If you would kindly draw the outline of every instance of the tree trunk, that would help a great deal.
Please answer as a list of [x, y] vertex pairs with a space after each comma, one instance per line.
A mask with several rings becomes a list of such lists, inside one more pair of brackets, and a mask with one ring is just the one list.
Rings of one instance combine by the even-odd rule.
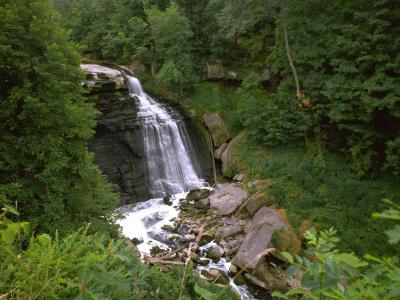
[[287, 55], [289, 63], [290, 66], [293, 74], [296, 86], [296, 95], [298, 98], [301, 97], [301, 92], [299, 80], [298, 75], [291, 56], [288, 38], [287, 27], [285, 18], [283, 12], [282, 17], [282, 21], [284, 33], [285, 45]]

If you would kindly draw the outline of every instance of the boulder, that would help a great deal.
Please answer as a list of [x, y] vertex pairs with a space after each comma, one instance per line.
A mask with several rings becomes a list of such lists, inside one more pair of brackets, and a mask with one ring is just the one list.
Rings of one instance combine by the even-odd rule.
[[236, 224], [228, 226], [219, 228], [217, 231], [216, 236], [220, 238], [223, 238], [232, 236], [241, 232], [242, 232], [242, 229], [240, 225]]
[[207, 73], [206, 76], [207, 80], [214, 81], [224, 80], [224, 72], [222, 64], [218, 63], [212, 64], [208, 64], [206, 61], [206, 69]]
[[238, 163], [238, 159], [236, 154], [235, 153], [235, 149], [246, 136], [244, 132], [239, 133], [234, 139], [232, 139], [221, 156], [222, 166], [222, 172], [224, 176], [231, 178], [234, 176], [237, 163]]
[[219, 260], [224, 254], [224, 250], [217, 244], [215, 244], [211, 246], [206, 250], [207, 256], [213, 260]]
[[203, 120], [205, 125], [211, 132], [212, 136], [213, 144], [215, 147], [219, 147], [228, 140], [230, 136], [229, 135], [227, 128], [223, 120], [219, 114], [215, 112], [211, 113], [207, 113], [203, 115]]
[[270, 247], [272, 235], [276, 230], [283, 229], [287, 229], [287, 225], [279, 218], [275, 210], [263, 206], [254, 216], [249, 229], [237, 253], [232, 262], [236, 265], [248, 269], [254, 269], [261, 258], [260, 254]]
[[221, 215], [227, 215], [231, 214], [236, 211], [237, 208], [243, 204], [247, 197], [247, 193], [242, 189], [231, 183], [227, 183], [223, 184], [218, 184], [216, 188], [212, 192], [208, 198], [210, 202], [210, 206], [216, 214]]
[[250, 196], [246, 202], [245, 208], [248, 213], [252, 216], [262, 207], [265, 206], [269, 206], [274, 203], [273, 202], [270, 196], [263, 192], [257, 192], [257, 193]]
[[221, 159], [222, 154], [225, 150], [228, 145], [227, 143], [223, 143], [221, 146], [214, 151], [214, 158], [219, 159]]
[[284, 209], [280, 209], [276, 211], [278, 216], [282, 222], [286, 224], [287, 228], [283, 229], [277, 230], [273, 233], [272, 240], [273, 247], [279, 250], [275, 253], [284, 252], [288, 252], [292, 254], [300, 254], [301, 248], [301, 242], [300, 240], [293, 230], [291, 226], [287, 220], [285, 211]]

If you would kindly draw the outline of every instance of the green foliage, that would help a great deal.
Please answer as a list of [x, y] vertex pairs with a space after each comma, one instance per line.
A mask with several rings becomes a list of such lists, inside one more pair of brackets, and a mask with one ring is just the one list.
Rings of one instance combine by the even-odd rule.
[[[50, 235], [42, 234], [28, 238], [27, 222], [15, 223], [6, 218], [6, 213], [18, 215], [17, 211], [12, 207], [5, 207], [0, 215], [0, 273], [0, 294], [15, 299], [178, 299], [180, 292], [180, 282], [184, 272], [183, 268], [176, 268], [167, 273], [163, 273], [158, 270], [141, 264], [135, 248], [126, 244], [123, 240], [108, 240], [101, 234], [88, 234], [86, 228], [60, 238], [57, 233], [53, 239]], [[221, 291], [219, 287], [207, 285], [190, 269], [182, 299], [200, 299], [195, 290], [207, 288], [212, 293], [220, 293], [220, 299], [235, 299], [236, 297], [229, 289]], [[21, 249], [21, 244], [11, 241], [10, 236], [14, 241], [18, 235], [22, 239], [29, 239], [26, 249]], [[21, 230], [9, 231], [14, 227]]]
[[[185, 16], [181, 13], [177, 5], [173, 3], [163, 12], [154, 6], [146, 10], [146, 14], [151, 28], [152, 41], [154, 44], [157, 61], [163, 65], [156, 78], [167, 84], [173, 90], [179, 90], [181, 95], [183, 89], [188, 89], [195, 80], [193, 70], [190, 39], [193, 34], [191, 30], [189, 22]], [[167, 78], [170, 71], [171, 80]]]
[[346, 251], [353, 251], [359, 254], [370, 253], [377, 255], [385, 253], [389, 254], [394, 252], [395, 248], [385, 243], [384, 227], [388, 221], [379, 221], [371, 218], [371, 214], [382, 209], [382, 204], [375, 199], [400, 197], [400, 191], [395, 179], [385, 178], [378, 180], [360, 180], [353, 174], [341, 155], [328, 154], [320, 143], [309, 143], [306, 151], [298, 147], [274, 147], [266, 148], [250, 140], [240, 150], [240, 165], [246, 166], [248, 178], [272, 178], [272, 184], [267, 191], [269, 195], [279, 207], [286, 209], [287, 216], [296, 229], [304, 219], [325, 229], [335, 226], [341, 240], [339, 244], [340, 249]]
[[2, 203], [17, 203], [23, 219], [30, 221], [33, 227], [40, 231], [53, 232], [57, 229], [64, 232], [82, 226], [82, 222], [91, 222], [94, 229], [115, 231], [106, 219], [112, 220], [117, 198], [92, 162], [92, 155], [87, 150], [87, 140], [92, 136], [97, 112], [82, 94], [81, 82], [82, 74], [79, 67], [80, 59], [77, 46], [68, 40], [68, 33], [60, 27], [58, 16], [47, 0], [4, 2], [0, 7], [0, 58], [2, 62], [0, 66], [0, 137], [0, 197]]
[[[362, 260], [353, 254], [345, 253], [340, 253], [335, 247], [336, 242], [340, 240], [336, 236], [336, 231], [332, 229], [318, 233], [313, 229], [306, 232], [305, 237], [307, 239], [308, 249], [307, 251], [308, 257], [293, 256], [288, 253], [280, 253], [290, 264], [286, 272], [288, 276], [292, 276], [302, 270], [301, 281], [302, 287], [290, 290], [287, 294], [278, 293], [274, 293], [275, 296], [285, 299], [297, 299], [298, 295], [305, 295], [309, 299], [335, 299], [339, 300], [352, 299], [398, 299], [400, 296], [400, 267], [398, 257], [393, 257], [380, 259], [367, 254]], [[386, 202], [393, 207], [391, 209], [375, 215], [380, 218], [400, 221], [400, 207], [392, 202]], [[400, 235], [400, 227], [398, 226], [388, 231], [391, 237]], [[396, 243], [400, 241], [396, 238]]]
[[[400, 78], [398, 68], [400, 63], [397, 49], [400, 42], [399, 26], [400, 14], [395, 1], [387, 0], [376, 1], [367, 6], [364, 0], [353, 1], [341, 0], [328, 3], [324, 1], [308, 1], [296, 0], [291, 2], [286, 18], [291, 50], [300, 79], [303, 93], [311, 100], [311, 112], [314, 119], [310, 132], [324, 132], [334, 148], [346, 150], [353, 163], [353, 167], [359, 175], [363, 175], [372, 168], [383, 164], [398, 171], [399, 161], [394, 155], [398, 154], [398, 142], [395, 142], [400, 132], [399, 90]], [[282, 33], [282, 25], [278, 22], [275, 44], [272, 55], [268, 58], [268, 64], [282, 76], [281, 88], [282, 90], [282, 99], [294, 94], [294, 85], [287, 60]]]

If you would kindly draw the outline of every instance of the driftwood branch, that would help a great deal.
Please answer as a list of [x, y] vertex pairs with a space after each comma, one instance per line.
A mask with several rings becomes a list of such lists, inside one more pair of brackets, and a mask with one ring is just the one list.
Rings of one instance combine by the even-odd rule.
[[156, 257], [151, 257], [153, 256], [147, 255], [145, 253], [144, 257], [144, 261], [149, 264], [152, 265], [156, 264], [173, 265], [184, 265], [184, 263], [177, 261], [168, 260], [164, 260], [160, 258]]

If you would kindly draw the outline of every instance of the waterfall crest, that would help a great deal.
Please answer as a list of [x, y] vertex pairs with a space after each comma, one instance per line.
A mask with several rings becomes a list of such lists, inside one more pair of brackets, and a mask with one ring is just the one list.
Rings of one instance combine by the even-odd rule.
[[150, 193], [152, 197], [160, 197], [164, 196], [168, 193], [173, 194], [185, 192], [191, 189], [207, 186], [206, 182], [198, 177], [195, 171], [194, 165], [190, 156], [189, 152], [191, 145], [189, 136], [182, 118], [174, 115], [166, 109], [166, 107], [156, 101], [144, 92], [139, 80], [131, 76], [126, 76], [128, 83], [130, 96], [137, 101], [138, 107], [138, 115], [142, 128], [144, 147], [146, 170], [146, 180], [149, 186]]

